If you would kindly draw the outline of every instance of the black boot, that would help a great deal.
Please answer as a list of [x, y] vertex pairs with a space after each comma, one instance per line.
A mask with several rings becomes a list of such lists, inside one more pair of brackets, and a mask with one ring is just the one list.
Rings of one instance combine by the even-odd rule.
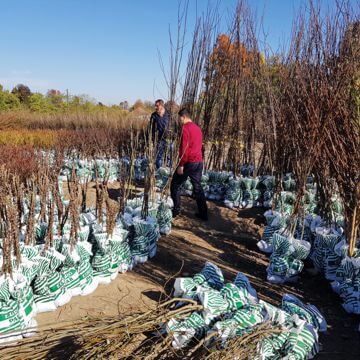
[[208, 221], [208, 215], [206, 214], [207, 215], [203, 215], [201, 214], [197, 213], [195, 214], [196, 218], [197, 218], [203, 221]]

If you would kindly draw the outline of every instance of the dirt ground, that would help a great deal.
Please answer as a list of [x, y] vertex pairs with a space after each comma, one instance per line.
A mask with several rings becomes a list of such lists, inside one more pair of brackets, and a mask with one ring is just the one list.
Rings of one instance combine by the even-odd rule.
[[194, 219], [194, 202], [190, 199], [184, 199], [184, 210], [182, 216], [175, 220], [172, 234], [159, 240], [157, 255], [146, 263], [138, 266], [131, 272], [119, 275], [110, 285], [102, 285], [90, 296], [73, 298], [70, 303], [54, 312], [37, 315], [39, 325], [83, 318], [87, 315], [109, 315], [141, 309], [154, 305], [166, 292], [170, 291], [174, 277], [192, 275], [200, 270], [207, 259], [221, 267], [227, 280], [232, 281], [238, 271], [245, 273], [258, 292], [259, 297], [274, 304], [279, 304], [284, 293], [294, 294], [304, 301], [316, 305], [325, 316], [328, 323], [328, 332], [320, 335], [321, 352], [315, 359], [360, 359], [360, 334], [358, 330], [360, 317], [347, 314], [342, 308], [340, 299], [331, 289], [329, 282], [320, 275], [315, 277], [304, 271], [299, 282], [293, 285], [277, 285], [266, 283], [266, 268], [269, 258], [257, 249], [256, 243], [260, 237], [264, 224], [263, 209], [243, 210], [239, 213], [225, 208], [218, 204], [210, 203], [210, 222], [202, 223]]

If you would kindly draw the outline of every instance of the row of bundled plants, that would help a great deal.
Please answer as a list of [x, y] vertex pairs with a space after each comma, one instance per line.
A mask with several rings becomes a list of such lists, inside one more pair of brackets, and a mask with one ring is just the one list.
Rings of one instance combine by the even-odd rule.
[[[346, 311], [360, 313], [359, 283], [360, 166], [359, 74], [360, 62], [360, 39], [359, 14], [344, 0], [326, 15], [321, 12], [319, 3], [309, 0], [295, 22], [289, 47], [271, 56], [258, 35], [260, 24], [245, 1], [239, 1], [227, 32], [217, 33], [217, 12], [209, 11], [196, 22], [181, 93], [181, 104], [191, 110], [193, 119], [203, 128], [205, 140], [205, 170], [202, 180], [208, 199], [222, 201], [230, 208], [268, 207], [265, 217], [267, 224], [258, 248], [271, 254], [268, 270], [268, 281], [278, 282], [295, 281], [304, 266], [304, 260], [310, 257], [316, 269], [323, 273], [343, 299]], [[63, 114], [51, 125], [51, 116], [42, 124], [36, 120], [25, 126], [31, 129], [55, 129], [61, 136], [46, 135], [55, 143], [28, 144], [9, 141], [0, 146], [4, 188], [0, 209], [4, 287], [14, 289], [13, 279], [8, 275], [22, 266], [21, 259], [31, 260], [25, 246], [39, 246], [36, 255], [51, 261], [42, 274], [37, 271], [25, 289], [32, 289], [35, 304], [37, 295], [50, 295], [39, 293], [51, 273], [61, 274], [61, 269], [75, 268], [75, 278], [83, 256], [81, 271], [86, 270], [89, 278], [106, 283], [121, 269], [125, 269], [154, 255], [160, 230], [167, 234], [171, 227], [171, 209], [167, 201], [168, 185], [176, 166], [177, 141], [164, 157], [164, 162], [171, 157], [170, 166], [154, 171], [155, 146], [138, 127], [129, 125], [123, 132], [117, 124], [100, 129], [103, 120], [92, 123], [91, 117], [73, 121], [79, 114]], [[183, 314], [177, 307], [179, 300], [174, 300], [175, 308], [162, 307], [139, 318], [145, 321], [140, 327], [130, 318], [111, 321], [108, 329], [115, 332], [122, 343], [108, 341], [100, 336], [100, 347], [82, 345], [82, 351], [92, 357], [98, 350], [102, 356], [127, 347], [136, 335], [160, 329], [156, 317], [167, 324], [165, 337], [147, 340], [136, 352], [140, 356], [157, 357], [173, 354], [171, 347], [186, 349], [184, 355], [195, 356], [209, 347], [218, 336], [224, 341], [215, 341], [215, 359], [230, 356], [248, 339], [255, 358], [269, 358], [286, 354], [291, 358], [306, 358], [316, 352], [317, 332], [324, 324], [313, 307], [308, 308], [292, 297], [286, 297], [283, 309], [290, 317], [256, 300], [256, 294], [242, 299], [242, 285], [250, 294], [249, 285], [209, 284], [202, 272], [193, 279], [177, 280], [190, 287], [176, 295], [192, 300]], [[176, 121], [175, 100], [179, 88], [185, 16], [180, 13], [176, 46], [172, 48], [169, 81], [169, 100], [172, 123]], [[270, 328], [285, 325], [271, 318], [271, 313], [289, 323], [285, 332], [255, 342], [246, 320], [248, 315], [261, 330], [270, 315]], [[119, 196], [115, 205], [108, 197], [108, 181], [116, 179], [119, 183]], [[95, 209], [89, 209], [86, 198], [90, 182], [95, 184], [96, 200]], [[222, 305], [228, 289], [233, 289], [241, 308], [228, 310], [227, 304], [238, 304], [231, 297]], [[54, 286], [59, 292], [61, 301], [65, 301], [68, 293], [64, 286]], [[91, 339], [96, 342], [103, 329], [99, 321]], [[134, 196], [139, 182], [144, 190], [141, 199]], [[191, 182], [184, 185], [184, 194], [192, 195]], [[11, 291], [4, 301], [19, 302]], [[125, 252], [131, 260], [121, 264], [120, 258]], [[34, 289], [36, 277], [46, 279]], [[303, 321], [292, 323], [294, 313]], [[134, 325], [132, 334], [123, 322]], [[168, 311], [177, 315], [169, 323]], [[61, 338], [49, 338], [55, 345]], [[95, 286], [89, 279], [84, 286]], [[83, 324], [87, 332], [90, 324]], [[239, 317], [232, 316], [239, 310]]]
[[[293, 295], [284, 294], [280, 308], [260, 299], [244, 273], [238, 273], [233, 282], [225, 282], [222, 272], [216, 265], [207, 262], [201, 271], [192, 277], [176, 278], [172, 294], [167, 301], [161, 302], [149, 311], [102, 319], [90, 319], [39, 330], [39, 334], [31, 339], [25, 339], [14, 345], [10, 345], [5, 352], [0, 350], [0, 355], [5, 359], [16, 357], [39, 359], [48, 356], [54, 351], [62, 355], [66, 354], [72, 359], [86, 359], [111, 357], [151, 359], [193, 358], [214, 359], [233, 359], [235, 354], [238, 359], [264, 359], [283, 358], [306, 359], [313, 357], [319, 350], [318, 333], [326, 330], [326, 320], [315, 306], [303, 303]], [[73, 339], [73, 347], [69, 347], [64, 344], [64, 339], [69, 337]]]
[[[64, 138], [64, 144], [69, 141], [69, 146], [56, 146], [50, 151], [40, 150], [30, 146], [1, 146], [0, 181], [3, 185], [0, 190], [0, 249], [1, 271], [0, 286], [1, 290], [0, 305], [1, 319], [0, 342], [17, 341], [34, 333], [36, 326], [35, 315], [40, 312], [52, 311], [70, 301], [73, 296], [84, 296], [93, 292], [99, 284], [108, 284], [120, 273], [127, 271], [157, 254], [157, 242], [161, 234], [170, 234], [172, 216], [171, 203], [164, 194], [154, 194], [148, 169], [142, 172], [145, 185], [141, 194], [136, 190], [134, 176], [137, 170], [133, 162], [143, 150], [145, 140], [142, 132], [133, 131], [130, 139], [120, 133], [116, 138], [105, 131], [101, 133], [93, 131], [93, 143], [88, 144], [89, 137], [77, 143]], [[95, 189], [95, 202], [88, 202], [88, 192], [91, 181]], [[116, 198], [111, 199], [108, 184], [117, 181]], [[84, 159], [91, 159], [91, 176], [82, 169]], [[150, 161], [154, 155], [148, 152], [146, 156]], [[109, 161], [109, 156], [117, 156], [117, 160]], [[127, 154], [123, 162], [118, 156]]]
[[[219, 34], [216, 15], [210, 10], [197, 22], [187, 63], [181, 103], [191, 109], [193, 119], [203, 128], [206, 144], [204, 150], [206, 165], [202, 182], [209, 199], [224, 200], [226, 205], [233, 208], [264, 204], [272, 209], [264, 215], [268, 225], [259, 246], [262, 250], [272, 253], [268, 270], [268, 279], [275, 282], [294, 281], [302, 270], [305, 258], [310, 257], [319, 271], [323, 271], [343, 300], [345, 309], [350, 312], [359, 313], [360, 306], [359, 289], [360, 161], [359, 76], [360, 60], [360, 9], [346, 0], [338, 2], [332, 9], [324, 10], [319, 2], [310, 0], [304, 2], [294, 22], [289, 45], [275, 52], [266, 47], [266, 39], [261, 38], [261, 25], [245, 1], [239, 1], [227, 31]], [[189, 181], [184, 187], [184, 194], [191, 195], [192, 189]], [[167, 175], [162, 170], [158, 177], [159, 187]]]

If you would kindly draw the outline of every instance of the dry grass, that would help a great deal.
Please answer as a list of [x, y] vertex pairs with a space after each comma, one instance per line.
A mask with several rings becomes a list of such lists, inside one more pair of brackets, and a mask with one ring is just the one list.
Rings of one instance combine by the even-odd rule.
[[0, 130], [21, 129], [45, 129], [58, 130], [63, 129], [74, 130], [96, 128], [121, 129], [130, 127], [141, 128], [149, 118], [150, 114], [140, 109], [131, 112], [120, 110], [107, 109], [92, 112], [78, 111], [53, 114], [45, 114], [33, 112], [27, 110], [23, 110], [4, 112], [0, 113]]

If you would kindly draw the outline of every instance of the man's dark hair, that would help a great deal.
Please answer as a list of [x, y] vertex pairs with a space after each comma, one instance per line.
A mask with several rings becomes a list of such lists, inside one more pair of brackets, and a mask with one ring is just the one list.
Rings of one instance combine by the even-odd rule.
[[181, 117], [185, 117], [190, 118], [191, 115], [189, 111], [187, 110], [189, 109], [183, 108], [178, 112], [178, 115]]
[[159, 104], [163, 106], [164, 106], [164, 101], [161, 99], [157, 99], [155, 102], [155, 104]]

